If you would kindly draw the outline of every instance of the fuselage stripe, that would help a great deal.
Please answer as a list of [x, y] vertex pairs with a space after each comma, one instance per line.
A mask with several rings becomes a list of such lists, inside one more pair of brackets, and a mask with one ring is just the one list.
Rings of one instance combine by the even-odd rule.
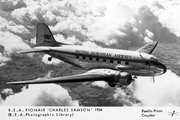
[[147, 61], [137, 60], [132, 59], [120, 58], [112, 57], [108, 56], [110, 57], [105, 56], [101, 56], [89, 54], [84, 54], [71, 52], [61, 51], [57, 51], [51, 50], [51, 52], [59, 52], [60, 54], [63, 53], [61, 54], [74, 55], [76, 57], [77, 56], [81, 56], [85, 58], [86, 57], [90, 58], [94, 58], [97, 59], [98, 62], [98, 59], [107, 59], [111, 61], [115, 61], [113, 60], [117, 61], [121, 61], [134, 62], [140, 63], [144, 63]]

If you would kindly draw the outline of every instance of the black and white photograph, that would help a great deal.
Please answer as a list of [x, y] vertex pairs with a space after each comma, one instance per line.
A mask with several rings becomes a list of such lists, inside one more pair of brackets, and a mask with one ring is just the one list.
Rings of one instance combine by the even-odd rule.
[[[121, 113], [130, 117], [128, 113], [131, 109], [138, 108], [137, 113], [140, 118], [153, 118], [161, 116], [172, 118], [180, 118], [180, 41], [180, 0], [0, 0], [0, 111], [6, 111], [5, 117], [10, 118], [38, 117], [37, 112], [48, 112], [49, 117], [55, 117], [59, 119], [62, 117], [71, 117], [76, 116], [76, 112], [83, 112], [78, 114], [89, 114], [88, 110], [92, 117], [94, 112], [101, 112], [106, 111], [109, 107], [109, 112], [115, 110], [116, 115], [116, 119], [120, 119]], [[116, 108], [120, 109], [119, 114]], [[53, 112], [58, 112], [55, 116]], [[106, 117], [107, 112], [103, 113]], [[72, 114], [65, 114], [69, 112]], [[127, 108], [128, 110], [122, 111]]]

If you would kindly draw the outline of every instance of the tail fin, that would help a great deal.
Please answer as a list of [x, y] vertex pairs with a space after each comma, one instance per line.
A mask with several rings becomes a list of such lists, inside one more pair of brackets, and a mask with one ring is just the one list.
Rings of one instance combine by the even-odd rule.
[[36, 39], [36, 45], [39, 46], [59, 46], [60, 43], [56, 41], [55, 40], [48, 26], [44, 23], [40, 23], [38, 24], [37, 24]]
[[143, 46], [137, 50], [135, 51], [146, 53], [151, 54], [157, 45], [159, 43], [156, 41], [149, 43]]

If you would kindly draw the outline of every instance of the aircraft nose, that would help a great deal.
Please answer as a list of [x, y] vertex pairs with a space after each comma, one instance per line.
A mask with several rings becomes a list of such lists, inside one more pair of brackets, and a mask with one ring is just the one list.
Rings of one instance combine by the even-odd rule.
[[158, 62], [156, 65], [158, 67], [163, 70], [162, 74], [163, 74], [167, 71], [167, 67], [163, 64]]
[[161, 66], [163, 69], [163, 75], [166, 71], [167, 73], [167, 67], [163, 64], [161, 64]]

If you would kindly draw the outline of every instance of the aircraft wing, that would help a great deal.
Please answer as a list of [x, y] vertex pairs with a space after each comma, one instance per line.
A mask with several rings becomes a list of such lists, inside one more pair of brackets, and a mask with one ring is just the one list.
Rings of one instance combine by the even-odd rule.
[[113, 75], [118, 71], [114, 70], [111, 70], [109, 69], [110, 72], [103, 72], [103, 70], [96, 69], [98, 70], [92, 70], [82, 74], [75, 75], [62, 77], [48, 78], [40, 78], [32, 80], [22, 81], [11, 82], [7, 82], [6, 84], [11, 85], [15, 85], [32, 84], [37, 84], [54, 83], [62, 83], [75, 82], [79, 82], [96, 81], [103, 81], [101, 80], [107, 81], [111, 79], [112, 75]]
[[157, 45], [159, 43], [156, 41], [149, 43], [136, 50], [136, 51], [146, 53], [151, 54]]

